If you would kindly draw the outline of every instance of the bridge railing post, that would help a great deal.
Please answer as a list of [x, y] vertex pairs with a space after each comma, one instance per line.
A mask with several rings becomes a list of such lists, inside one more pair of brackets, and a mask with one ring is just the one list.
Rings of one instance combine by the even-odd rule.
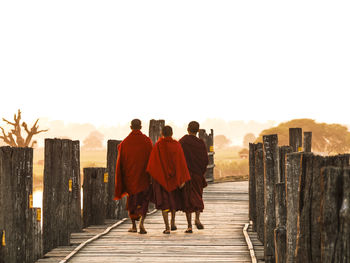
[[154, 144], [156, 143], [161, 136], [161, 133], [162, 129], [165, 125], [165, 120], [157, 120], [151, 119], [149, 125], [149, 136], [153, 143]]
[[83, 169], [84, 180], [83, 185], [83, 228], [87, 227], [91, 225], [100, 225], [104, 224], [106, 217], [107, 208], [108, 192], [108, 173], [106, 172], [106, 168], [100, 167], [89, 167]]
[[289, 128], [289, 146], [291, 146], [293, 150], [293, 152], [297, 152], [302, 151], [302, 128]]
[[198, 135], [198, 137], [204, 141], [207, 147], [209, 163], [208, 162], [207, 170], [205, 176], [207, 181], [210, 182], [214, 182], [214, 166], [215, 168], [214, 159], [214, 153], [215, 155], [214, 148], [214, 133], [212, 128], [210, 134], [207, 134], [205, 129], [200, 129]]
[[263, 147], [262, 143], [258, 143], [256, 148], [254, 161], [255, 161], [256, 192], [256, 229], [258, 238], [263, 244], [264, 242], [264, 206], [264, 168], [263, 151]]
[[33, 148], [25, 148], [4, 146], [0, 148], [0, 214], [1, 244], [1, 257], [0, 261], [7, 262], [21, 262], [30, 263], [34, 262], [33, 249], [34, 231], [34, 227], [31, 219], [34, 211], [32, 206], [33, 196]]
[[118, 145], [122, 142], [119, 140], [108, 140], [107, 145], [107, 161], [108, 183], [108, 191], [107, 210], [106, 219], [121, 219], [128, 216], [125, 207], [126, 201], [124, 196], [121, 200], [114, 201], [115, 181], [116, 165], [118, 154]]
[[45, 156], [44, 177], [43, 200], [43, 249], [45, 253], [58, 246], [66, 246], [70, 245], [70, 235], [72, 231], [77, 232], [81, 231], [81, 194], [80, 171], [79, 142], [65, 139], [45, 139]]
[[272, 135], [267, 135], [263, 136], [264, 167], [264, 195], [265, 193], [264, 202], [264, 242], [264, 252], [265, 262], [271, 263], [275, 261], [274, 231], [276, 226], [275, 205], [275, 185], [278, 179], [279, 173], [279, 164], [278, 137], [276, 133]]

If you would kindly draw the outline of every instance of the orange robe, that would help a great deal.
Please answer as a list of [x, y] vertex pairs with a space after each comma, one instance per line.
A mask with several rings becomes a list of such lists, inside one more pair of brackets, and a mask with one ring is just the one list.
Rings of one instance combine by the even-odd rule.
[[153, 148], [148, 162], [147, 171], [151, 176], [153, 180], [152, 186], [153, 190], [153, 198], [152, 200], [155, 204], [157, 209], [167, 210], [165, 209], [178, 210], [181, 208], [181, 199], [179, 198], [178, 187], [190, 179], [190, 175], [186, 163], [185, 157], [180, 143], [170, 137], [160, 138]]
[[206, 180], [204, 176], [207, 169], [208, 161], [208, 155], [206, 146], [203, 140], [195, 136], [191, 135], [184, 135], [179, 141], [183, 149], [185, 156], [188, 168], [190, 172], [191, 180], [186, 182], [185, 186], [181, 189], [182, 193], [182, 197], [183, 203], [182, 211], [187, 212], [202, 212], [204, 208], [204, 203], [202, 198], [203, 192], [203, 188], [207, 186]]
[[136, 218], [143, 214], [147, 213], [149, 198], [146, 197], [149, 196], [150, 182], [150, 177], [146, 172], [146, 168], [153, 145], [151, 140], [139, 130], [134, 130], [118, 145], [118, 156], [116, 168], [114, 200], [120, 200], [124, 195], [128, 195], [127, 207], [131, 218]]

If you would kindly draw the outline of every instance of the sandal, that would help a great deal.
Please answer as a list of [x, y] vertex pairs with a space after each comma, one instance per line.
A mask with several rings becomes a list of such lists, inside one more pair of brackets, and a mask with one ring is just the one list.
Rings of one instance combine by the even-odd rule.
[[167, 230], [167, 229], [163, 231], [163, 234], [170, 234], [170, 230]]
[[174, 226], [171, 226], [171, 231], [173, 231], [177, 230], [177, 228], [174, 224]]

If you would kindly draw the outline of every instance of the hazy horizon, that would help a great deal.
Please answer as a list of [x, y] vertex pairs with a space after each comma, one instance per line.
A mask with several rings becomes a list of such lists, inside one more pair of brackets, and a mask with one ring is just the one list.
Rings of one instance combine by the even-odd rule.
[[[43, 147], [45, 138], [67, 138], [80, 141], [81, 146], [84, 146], [83, 141], [92, 131], [98, 131], [103, 134], [103, 147], [106, 147], [106, 141], [110, 139], [123, 140], [130, 132], [130, 122], [125, 122], [121, 124], [116, 124], [111, 121], [110, 125], [96, 125], [87, 122], [83, 123], [75, 122], [70, 122], [62, 120], [53, 120], [46, 117], [41, 117], [38, 122], [40, 130], [49, 129], [49, 131], [34, 136], [34, 139], [38, 141], [38, 147]], [[230, 140], [232, 146], [242, 146], [243, 142], [243, 137], [248, 133], [253, 133], [257, 138], [262, 130], [278, 125], [281, 122], [271, 121], [261, 122], [250, 120], [225, 120], [218, 118], [209, 118], [199, 123], [202, 129], [206, 129], [208, 134], [212, 128], [214, 131], [214, 136], [219, 135], [225, 135]], [[179, 124], [165, 119], [166, 124], [172, 126], [174, 131], [174, 139], [180, 139], [185, 134], [187, 133], [187, 123]], [[143, 127], [142, 128], [142, 132], [148, 135], [149, 121], [141, 119]], [[26, 114], [22, 111], [22, 120], [26, 122], [30, 127], [33, 125], [34, 121], [26, 119]], [[6, 128], [4, 130], [9, 130], [10, 126], [0, 121], [0, 127]], [[12, 119], [7, 116], [6, 119], [12, 122]], [[346, 126], [350, 129], [350, 125], [346, 124], [341, 124]]]

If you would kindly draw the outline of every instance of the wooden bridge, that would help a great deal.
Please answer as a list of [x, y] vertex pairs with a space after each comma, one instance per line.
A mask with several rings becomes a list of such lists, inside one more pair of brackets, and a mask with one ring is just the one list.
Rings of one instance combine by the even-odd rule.
[[[251, 262], [251, 256], [242, 230], [248, 221], [248, 182], [229, 182], [224, 183], [210, 184], [205, 190], [204, 195], [205, 209], [201, 216], [202, 222], [205, 226], [205, 230], [198, 230], [194, 228], [194, 234], [184, 234], [187, 225], [184, 212], [177, 212], [176, 217], [177, 231], [172, 231], [170, 235], [163, 235], [164, 224], [160, 211], [155, 211], [146, 218], [145, 225], [148, 233], [144, 235], [126, 232], [130, 226], [130, 220], [123, 220], [118, 223], [109, 220], [109, 225], [99, 226], [91, 226], [80, 233], [72, 234], [71, 243], [75, 244], [69, 247], [59, 247], [46, 254], [45, 258], [38, 260], [37, 263], [82, 262]], [[115, 226], [105, 235], [100, 234], [114, 223]], [[84, 242], [98, 235], [102, 236], [83, 246]], [[79, 242], [82, 248], [77, 250]]]

